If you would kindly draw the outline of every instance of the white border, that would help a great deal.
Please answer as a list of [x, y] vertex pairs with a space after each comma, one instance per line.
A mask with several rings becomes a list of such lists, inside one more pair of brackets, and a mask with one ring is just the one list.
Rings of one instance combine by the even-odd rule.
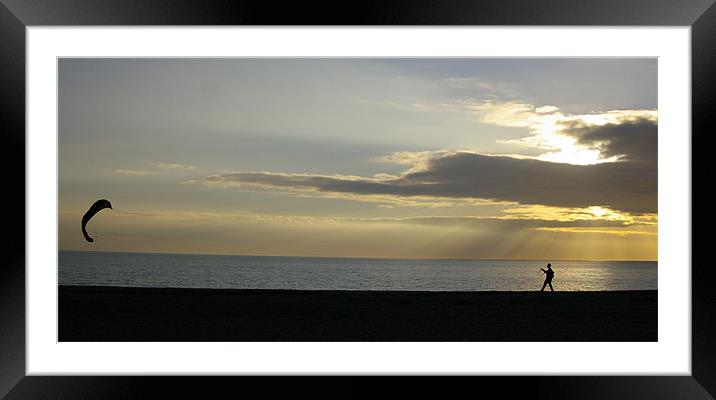
[[[691, 279], [690, 236], [690, 28], [509, 28], [505, 27], [401, 28], [76, 28], [30, 27], [27, 33], [27, 306], [27, 374], [225, 374], [248, 373], [359, 373], [364, 372], [393, 373], [568, 374], [690, 374]], [[588, 57], [592, 56], [659, 57], [659, 270], [668, 270], [668, 280], [659, 278], [659, 341], [655, 343], [551, 343], [548, 347], [535, 343], [62, 343], [56, 342], [57, 211], [48, 200], [57, 197], [56, 109], [57, 56], [105, 56], [146, 57], [169, 56], [213, 57], [242, 56], [394, 56]]]

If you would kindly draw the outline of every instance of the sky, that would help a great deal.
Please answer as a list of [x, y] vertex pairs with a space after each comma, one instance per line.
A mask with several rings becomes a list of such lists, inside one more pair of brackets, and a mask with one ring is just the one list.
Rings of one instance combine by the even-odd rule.
[[[657, 60], [649, 58], [550, 59], [490, 58], [349, 58], [121, 59], [63, 58], [58, 61], [59, 249], [82, 250], [304, 256], [563, 260], [657, 260]], [[81, 216], [99, 198], [109, 198], [114, 208], [97, 213], [86, 229], [97, 241], [86, 243], [80, 229]]]

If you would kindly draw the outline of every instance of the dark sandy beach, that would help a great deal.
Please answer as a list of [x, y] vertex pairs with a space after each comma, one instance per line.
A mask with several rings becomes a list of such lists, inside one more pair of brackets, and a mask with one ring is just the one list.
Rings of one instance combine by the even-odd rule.
[[576, 292], [406, 292], [162, 289], [59, 286], [59, 341], [657, 341], [657, 291]]

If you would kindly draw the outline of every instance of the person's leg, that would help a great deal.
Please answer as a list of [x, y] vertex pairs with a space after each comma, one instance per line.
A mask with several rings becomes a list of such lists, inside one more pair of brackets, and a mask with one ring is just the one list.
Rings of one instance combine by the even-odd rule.
[[550, 290], [553, 291], [554, 291], [552, 285], [551, 280], [549, 283]]
[[548, 282], [546, 281], [545, 281], [540, 291], [544, 291], [545, 288]]

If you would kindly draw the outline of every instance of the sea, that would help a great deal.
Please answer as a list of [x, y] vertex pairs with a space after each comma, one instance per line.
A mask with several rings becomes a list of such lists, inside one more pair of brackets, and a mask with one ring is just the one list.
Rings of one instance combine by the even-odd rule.
[[[252, 289], [333, 290], [420, 291], [532, 291], [541, 289], [544, 279], [540, 267], [545, 268], [547, 260], [479, 260], [407, 259], [212, 255], [111, 252], [58, 251], [58, 281], [60, 285], [171, 288]], [[657, 290], [657, 262], [645, 261], [551, 261], [555, 274], [552, 287], [559, 291]]]

